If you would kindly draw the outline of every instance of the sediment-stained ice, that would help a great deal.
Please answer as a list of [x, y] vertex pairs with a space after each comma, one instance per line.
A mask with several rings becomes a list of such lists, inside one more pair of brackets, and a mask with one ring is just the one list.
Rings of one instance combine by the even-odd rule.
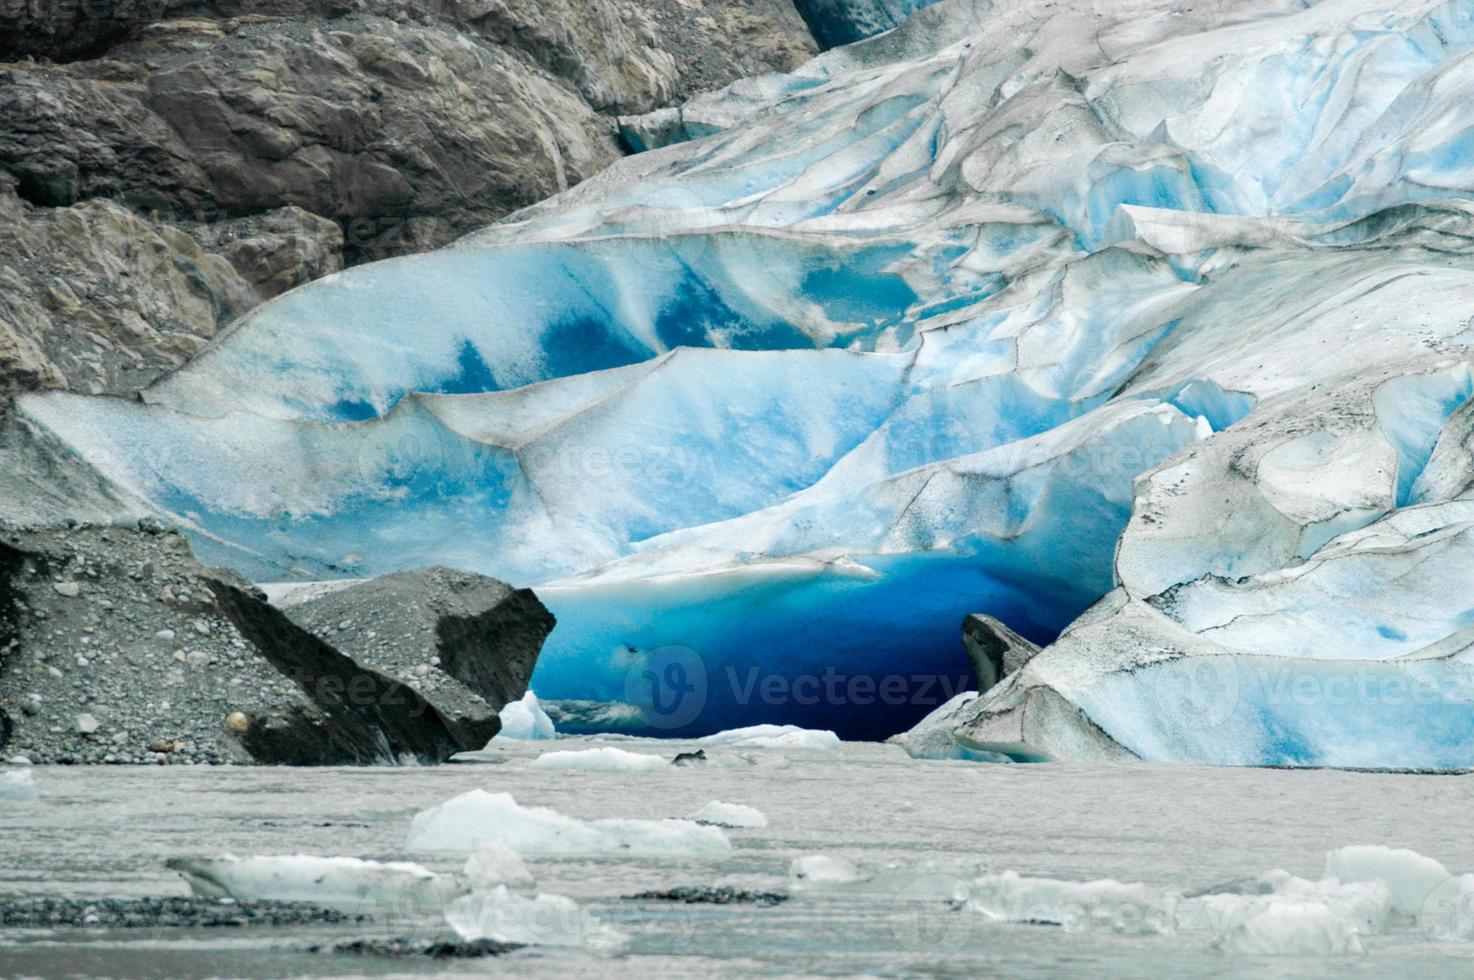
[[687, 818], [698, 823], [733, 829], [760, 829], [768, 826], [767, 817], [759, 810], [753, 807], [741, 804], [712, 801], [702, 807]]
[[415, 907], [439, 910], [446, 901], [467, 891], [465, 884], [454, 876], [439, 875], [417, 864], [406, 862], [380, 862], [349, 857], [327, 857], [300, 855], [238, 857], [231, 854], [209, 859], [172, 858], [167, 864], [184, 878], [194, 894], [205, 897], [307, 903], [370, 912], [376, 907], [401, 909]]
[[[558, 617], [534, 682], [551, 699], [633, 703], [657, 733], [701, 735], [758, 721], [889, 736], [956, 695], [920, 697], [918, 680], [966, 675], [955, 627], [966, 613], [987, 612], [1049, 650], [959, 713], [956, 744], [969, 753], [1230, 763], [1449, 767], [1474, 764], [1462, 591], [1435, 581], [1462, 569], [1472, 463], [1469, 306], [1474, 302], [1474, 177], [1466, 107], [1474, 96], [1474, 5], [1469, 0], [1236, 2], [810, 3], [809, 13], [875, 36], [831, 49], [789, 75], [736, 84], [668, 116], [624, 121], [652, 150], [439, 252], [364, 266], [294, 291], [246, 317], [200, 357], [131, 401], [52, 394], [17, 401], [14, 474], [94, 467], [99, 498], [180, 522], [203, 556], [268, 581], [359, 577], [426, 564], [453, 564], [536, 587]], [[0, 495], [7, 518], [56, 512], [30, 490]], [[875, 695], [893, 675], [906, 690], [893, 704]]]

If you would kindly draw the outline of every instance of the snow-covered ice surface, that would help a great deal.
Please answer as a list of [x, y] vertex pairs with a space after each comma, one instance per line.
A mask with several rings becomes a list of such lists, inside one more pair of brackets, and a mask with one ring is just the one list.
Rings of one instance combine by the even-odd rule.
[[[232, 930], [0, 930], [0, 962], [15, 975], [201, 976], [422, 975], [498, 972], [527, 976], [690, 977], [932, 975], [1044, 978], [1155, 977], [1467, 977], [1474, 968], [1474, 925], [1465, 874], [1474, 869], [1474, 839], [1460, 832], [1468, 813], [1468, 777], [1063, 763], [1001, 766], [911, 759], [897, 746], [846, 743], [835, 753], [794, 755], [787, 770], [744, 764], [739, 750], [708, 747], [715, 764], [643, 774], [589, 773], [574, 780], [528, 767], [543, 746], [515, 742], [499, 762], [404, 769], [215, 769], [204, 767], [53, 767], [40, 801], [0, 809], [0, 892], [82, 897], [188, 894], [188, 887], [164, 862], [179, 855], [306, 853], [417, 863], [444, 877], [465, 871], [465, 853], [410, 853], [404, 839], [416, 813], [473, 790], [496, 790], [585, 822], [686, 817], [713, 800], [740, 802], [769, 816], [769, 828], [727, 830], [735, 849], [722, 860], [667, 856], [524, 857], [537, 884], [508, 883], [509, 895], [564, 895], [577, 909], [550, 921], [559, 928], [592, 920], [629, 938], [623, 952], [549, 945], [490, 963], [369, 958], [305, 952], [352, 938], [453, 938], [443, 910], [390, 899], [372, 925]], [[983, 912], [984, 881], [1007, 873], [1063, 891], [1089, 886], [1100, 899], [1111, 880], [1126, 888], [1106, 910], [1077, 901], [1067, 927], [1023, 924]], [[783, 905], [688, 906], [623, 898], [653, 889], [728, 885], [749, 891], [788, 892], [793, 861], [812, 854], [852, 863], [865, 880], [795, 889]], [[1307, 944], [1346, 925], [1374, 921], [1379, 929], [1355, 934], [1364, 953], [1309, 952]], [[697, 744], [577, 738], [568, 747], [690, 752]], [[1146, 932], [1140, 923], [1174, 895], [1178, 928]], [[1270, 942], [1297, 942], [1304, 952], [1251, 953]], [[516, 924], [516, 902], [499, 921]]]
[[[1247, 0], [1230, 3], [940, 0], [886, 34], [826, 52], [791, 75], [735, 87], [701, 104], [709, 135], [628, 158], [598, 177], [439, 252], [365, 266], [299, 289], [254, 312], [205, 354], [132, 401], [54, 394], [22, 397], [15, 413], [63, 468], [94, 465], [120, 501], [146, 502], [187, 526], [201, 555], [269, 581], [353, 577], [442, 562], [535, 586], [559, 618], [534, 680], [547, 698], [637, 704], [654, 728], [690, 736], [765, 720], [872, 736], [892, 735], [947, 699], [809, 696], [826, 670], [871, 684], [966, 674], [955, 631], [965, 612], [988, 612], [1037, 642], [1071, 630], [1007, 687], [968, 706], [967, 737], [978, 751], [1227, 763], [1450, 767], [1474, 763], [1469, 647], [1474, 611], [1459, 582], [1471, 565], [1474, 243], [1474, 0]], [[814, 3], [855, 19], [904, 16], [917, 2]], [[701, 691], [701, 711], [666, 713], [664, 678]]]

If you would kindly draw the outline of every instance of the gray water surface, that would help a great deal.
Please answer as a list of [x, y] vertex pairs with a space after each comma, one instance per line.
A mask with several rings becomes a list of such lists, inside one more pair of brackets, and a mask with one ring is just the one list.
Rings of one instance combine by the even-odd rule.
[[[407, 853], [403, 840], [415, 812], [478, 787], [581, 818], [686, 816], [711, 800], [749, 804], [768, 815], [768, 829], [728, 831], [736, 852], [723, 861], [529, 859], [540, 890], [570, 896], [631, 939], [620, 954], [542, 947], [477, 961], [386, 960], [307, 950], [349, 939], [450, 935], [414, 909], [378, 908], [372, 924], [236, 930], [0, 930], [0, 975], [235, 977], [473, 974], [614, 976], [897, 975], [1035, 977], [1474, 976], [1474, 944], [1433, 944], [1418, 933], [1368, 937], [1363, 957], [1251, 957], [1219, 952], [1198, 932], [1155, 937], [993, 922], [939, 899], [932, 885], [990, 870], [1070, 879], [1139, 881], [1189, 891], [1276, 868], [1319, 879], [1328, 849], [1361, 842], [1412, 848], [1458, 871], [1474, 869], [1470, 777], [1149, 766], [1011, 765], [914, 761], [892, 746], [852, 743], [833, 753], [713, 751], [712, 766], [633, 774], [531, 771], [527, 762], [541, 752], [604, 744], [670, 756], [691, 743], [585, 738], [515, 745], [480, 755], [482, 761], [431, 768], [308, 769], [181, 767], [48, 767], [35, 769], [41, 799], [0, 803], [0, 895], [114, 898], [188, 894], [187, 885], [163, 865], [169, 857], [301, 853], [418, 861], [436, 870], [458, 871], [461, 858]], [[673, 905], [626, 900], [623, 895], [683, 885], [728, 884], [751, 890], [786, 891], [789, 862], [812, 852], [843, 856], [869, 869], [889, 869], [886, 887], [862, 893], [798, 894], [779, 907]]]

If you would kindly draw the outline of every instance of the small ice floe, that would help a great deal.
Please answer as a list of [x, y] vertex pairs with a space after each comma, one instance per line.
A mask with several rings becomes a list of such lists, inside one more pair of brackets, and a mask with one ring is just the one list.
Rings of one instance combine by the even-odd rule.
[[520, 806], [510, 794], [473, 790], [415, 815], [406, 844], [414, 852], [469, 852], [478, 838], [498, 837], [522, 855], [567, 857], [582, 856], [662, 857], [713, 859], [726, 858], [732, 851], [732, 844], [720, 829], [685, 820], [618, 819], [580, 820], [546, 808]]
[[197, 897], [294, 902], [362, 910], [383, 906], [397, 909], [420, 908], [438, 912], [447, 901], [468, 891], [464, 883], [454, 875], [438, 875], [418, 864], [403, 862], [384, 863], [348, 857], [323, 857], [306, 855], [239, 857], [227, 854], [214, 859], [173, 858], [165, 865], [181, 874]]
[[548, 946], [575, 946], [603, 950], [617, 949], [628, 941], [625, 935], [603, 924], [571, 899], [556, 895], [542, 894], [529, 898], [517, 895], [503, 885], [493, 889], [463, 896], [450, 903], [445, 912], [446, 923], [465, 941], [490, 940], [498, 942]]
[[502, 838], [474, 840], [463, 874], [470, 889], [475, 892], [490, 891], [501, 884], [516, 888], [534, 888], [535, 880], [520, 855]]
[[30, 769], [18, 769], [0, 773], [0, 801], [27, 801], [37, 799], [39, 795], [39, 788]]
[[838, 749], [841, 743], [837, 735], [833, 731], [805, 729], [790, 725], [763, 724], [720, 732], [700, 739], [700, 744], [708, 746], [726, 746], [745, 749], [775, 749], [809, 751], [830, 751]]
[[708, 803], [687, 818], [698, 823], [734, 829], [760, 829], [768, 826], [768, 821], [765, 815], [757, 809], [746, 805], [713, 801]]
[[503, 740], [548, 740], [556, 738], [556, 731], [553, 721], [542, 709], [534, 692], [529, 689], [521, 699], [505, 706], [498, 712], [502, 727], [492, 741]]
[[971, 886], [971, 907], [990, 919], [1009, 922], [1057, 925], [1072, 931], [1085, 931], [1102, 916], [1111, 917], [1113, 931], [1133, 933], [1165, 933], [1175, 931], [1178, 894], [1139, 884], [1125, 884], [1110, 879], [1080, 882], [1022, 876], [1012, 871], [981, 876]]
[[789, 870], [789, 890], [822, 889], [859, 884], [867, 881], [869, 877], [854, 863], [844, 858], [820, 854], [800, 856], [791, 862]]
[[1264, 955], [1336, 955], [1365, 953], [1364, 939], [1412, 928], [1434, 940], [1467, 939], [1474, 933], [1469, 901], [1474, 898], [1474, 875], [1452, 875], [1439, 862], [1410, 851], [1376, 846], [1341, 847], [1327, 855], [1325, 876], [1312, 881], [1278, 870], [1187, 895], [1175, 889], [1105, 880], [1078, 882], [1022, 876], [1010, 871], [982, 876], [970, 884], [968, 907], [994, 920], [1059, 925], [1070, 931], [1100, 930], [1137, 934], [1195, 934], [1207, 937], [1207, 945], [1225, 952]]
[[657, 756], [627, 751], [611, 747], [602, 747], [587, 750], [547, 752], [531, 762], [530, 768], [542, 771], [627, 772], [640, 772], [670, 769], [671, 764], [667, 759]]

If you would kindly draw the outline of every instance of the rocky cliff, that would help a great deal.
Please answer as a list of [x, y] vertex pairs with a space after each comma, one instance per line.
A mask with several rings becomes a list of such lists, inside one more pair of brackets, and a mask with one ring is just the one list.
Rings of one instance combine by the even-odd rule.
[[745, 75], [791, 68], [814, 50], [801, 18], [786, 0], [567, 0], [529, 5], [497, 0], [414, 4], [392, 0], [267, 0], [246, 5], [172, 0], [91, 3], [33, 0], [0, 8], [0, 413], [14, 391], [53, 386], [84, 392], [132, 393], [188, 359], [240, 313], [296, 285], [360, 262], [432, 248], [583, 180], [619, 157], [614, 114], [652, 110]]

